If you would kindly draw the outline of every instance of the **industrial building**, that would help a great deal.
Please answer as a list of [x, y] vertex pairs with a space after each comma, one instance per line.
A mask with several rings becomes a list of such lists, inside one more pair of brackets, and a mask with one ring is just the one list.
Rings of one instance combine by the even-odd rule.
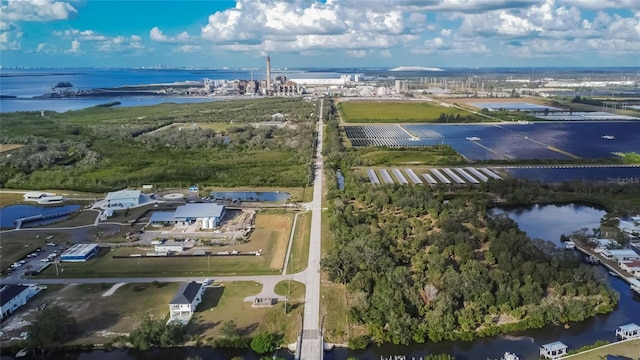
[[0, 289], [0, 320], [4, 320], [9, 315], [14, 312], [20, 307], [24, 305], [42, 289], [34, 285], [30, 286], [18, 285], [2, 285]]
[[187, 226], [197, 221], [201, 222], [201, 229], [212, 229], [218, 226], [225, 212], [225, 206], [214, 203], [192, 203], [180, 206], [173, 212], [168, 211], [154, 212], [150, 218], [150, 225], [155, 226], [180, 225]]
[[105, 200], [107, 208], [119, 208], [123, 209], [138, 206], [140, 203], [141, 190], [132, 190], [124, 189], [122, 190], [108, 193]]
[[70, 262], [83, 262], [87, 260], [97, 253], [98, 253], [99, 249], [97, 244], [77, 244], [72, 246], [64, 252], [61, 256], [61, 261]]

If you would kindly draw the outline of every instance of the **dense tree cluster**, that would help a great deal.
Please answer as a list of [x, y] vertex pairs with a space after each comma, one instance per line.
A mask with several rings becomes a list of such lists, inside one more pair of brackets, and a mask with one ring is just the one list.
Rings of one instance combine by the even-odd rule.
[[162, 319], [155, 319], [147, 315], [145, 315], [140, 325], [135, 330], [131, 332], [127, 340], [135, 348], [141, 350], [147, 350], [152, 347], [167, 347], [177, 345], [183, 343], [186, 338], [186, 326], [176, 322], [165, 323], [166, 321]]
[[38, 350], [43, 354], [48, 351], [53, 350], [63, 345], [73, 337], [77, 329], [77, 324], [76, 319], [72, 317], [70, 311], [56, 305], [48, 307], [38, 314], [36, 318], [31, 324], [28, 329], [28, 336], [25, 344], [27, 349], [34, 351]]
[[[469, 339], [501, 332], [583, 320], [596, 314], [610, 312], [617, 303], [617, 294], [607, 287], [591, 268], [580, 263], [573, 253], [558, 250], [552, 243], [529, 239], [510, 218], [488, 216], [488, 209], [494, 202], [495, 191], [503, 197], [522, 189], [516, 185], [491, 183], [480, 189], [464, 189], [458, 192], [445, 186], [438, 191], [422, 186], [373, 186], [365, 182], [357, 182], [347, 170], [345, 190], [329, 189], [329, 226], [332, 230], [333, 247], [323, 260], [322, 265], [332, 281], [345, 284], [358, 300], [349, 313], [353, 320], [364, 324], [375, 341], [399, 344], [450, 339]], [[329, 115], [325, 148], [329, 178], [338, 167], [347, 168], [355, 162], [347, 153], [340, 154], [340, 134], [334, 120]], [[533, 201], [542, 193], [516, 195], [510, 202]]]

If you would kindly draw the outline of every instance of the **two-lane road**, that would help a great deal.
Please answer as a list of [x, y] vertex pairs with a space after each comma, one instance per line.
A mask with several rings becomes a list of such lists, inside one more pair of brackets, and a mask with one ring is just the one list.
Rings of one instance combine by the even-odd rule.
[[323, 356], [323, 347], [320, 330], [320, 270], [321, 248], [321, 226], [322, 198], [323, 180], [322, 157], [323, 123], [322, 118], [323, 100], [321, 100], [317, 127], [317, 143], [315, 159], [315, 170], [313, 200], [311, 204], [312, 215], [308, 265], [306, 272], [306, 289], [302, 335], [302, 344], [300, 353], [300, 359], [307, 360], [320, 360]]

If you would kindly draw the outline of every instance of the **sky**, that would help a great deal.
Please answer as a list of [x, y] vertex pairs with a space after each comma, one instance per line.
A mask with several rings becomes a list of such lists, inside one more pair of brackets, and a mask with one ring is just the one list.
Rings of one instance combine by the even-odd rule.
[[214, 68], [264, 67], [266, 54], [271, 55], [272, 67], [385, 67], [408, 66], [437, 67], [508, 67], [583, 66], [596, 67], [640, 66], [640, 0], [273, 0], [0, 0], [0, 66], [5, 67], [149, 67], [157, 66]]

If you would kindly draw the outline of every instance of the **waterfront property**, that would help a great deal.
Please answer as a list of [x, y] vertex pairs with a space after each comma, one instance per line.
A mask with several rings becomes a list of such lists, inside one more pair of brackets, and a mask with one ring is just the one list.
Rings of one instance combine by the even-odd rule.
[[540, 349], [540, 356], [549, 359], [557, 359], [567, 354], [568, 346], [561, 342], [555, 342], [543, 345]]
[[4, 319], [9, 315], [14, 312], [20, 307], [24, 305], [42, 289], [36, 286], [12, 285], [3, 285], [0, 289], [0, 320]]
[[33, 201], [39, 204], [43, 204], [58, 203], [63, 201], [63, 197], [52, 193], [40, 192], [28, 192], [23, 195], [24, 201]]
[[108, 193], [105, 199], [107, 209], [108, 208], [119, 208], [123, 209], [138, 206], [140, 203], [141, 190], [132, 190], [124, 189], [122, 190]]
[[75, 244], [65, 251], [61, 256], [61, 261], [70, 262], [85, 262], [99, 251], [98, 244]]
[[640, 278], [640, 260], [635, 260], [631, 261], [620, 261], [618, 262], [618, 266], [623, 270], [627, 272], [633, 276], [637, 278]]
[[619, 262], [638, 260], [640, 260], [640, 255], [634, 251], [629, 249], [617, 249], [613, 250], [607, 249], [602, 252], [602, 254], [605, 258], [609, 260], [613, 260]]
[[169, 304], [170, 312], [170, 318], [168, 322], [176, 321], [185, 324], [189, 321], [198, 304], [202, 301], [202, 296], [206, 288], [205, 284], [192, 281], [185, 284], [181, 284], [178, 290], [172, 299]]
[[616, 329], [616, 337], [618, 338], [625, 339], [623, 340], [629, 339], [640, 338], [640, 326], [634, 323], [630, 323], [630, 324], [623, 325]]

